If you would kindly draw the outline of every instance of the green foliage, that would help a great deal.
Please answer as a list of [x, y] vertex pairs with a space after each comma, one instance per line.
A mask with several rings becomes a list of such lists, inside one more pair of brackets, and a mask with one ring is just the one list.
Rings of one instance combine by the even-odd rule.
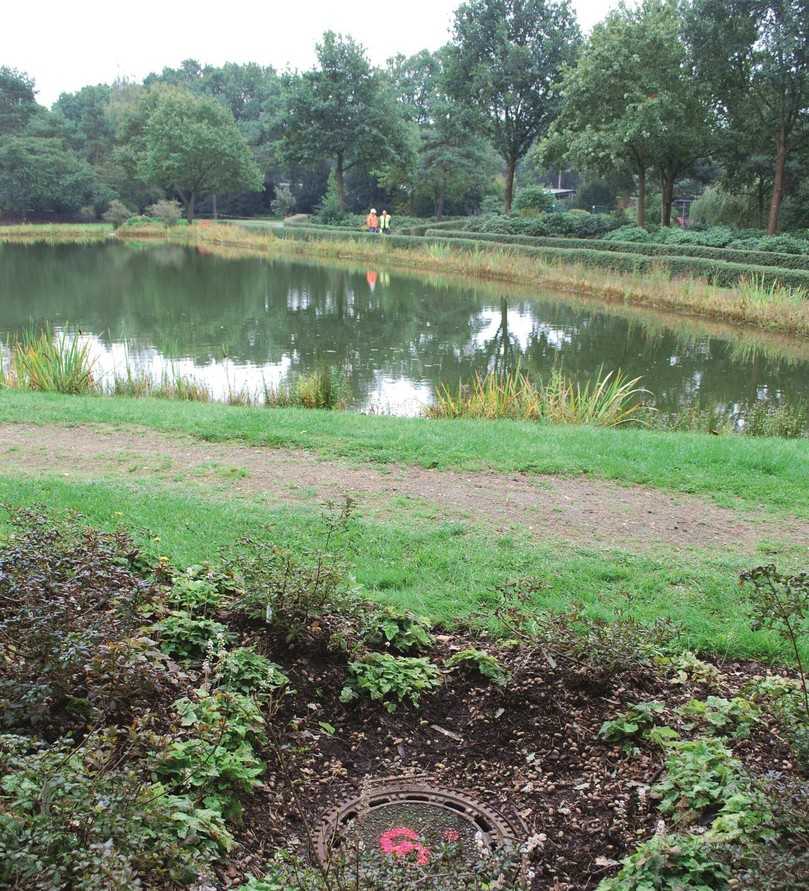
[[211, 647], [220, 646], [232, 639], [232, 635], [224, 625], [212, 619], [194, 616], [184, 611], [176, 611], [157, 622], [153, 627], [158, 634], [162, 650], [173, 657], [184, 660], [193, 660], [202, 659]]
[[289, 216], [295, 208], [296, 200], [288, 183], [282, 183], [275, 187], [275, 194], [271, 206], [273, 213], [283, 218]]
[[70, 887], [80, 891], [127, 891], [142, 884], [158, 888], [168, 883], [192, 881], [222, 851], [230, 850], [234, 842], [217, 811], [197, 805], [188, 797], [169, 794], [164, 787], [137, 773], [117, 755], [113, 734], [92, 736], [82, 748], [69, 743], [47, 747], [22, 737], [0, 736], [0, 883], [5, 887], [52, 889]]
[[37, 334], [32, 331], [25, 332], [12, 346], [10, 370], [5, 381], [5, 385], [45, 392], [55, 392], [73, 395], [93, 392], [95, 388], [93, 376], [94, 360], [91, 356], [89, 343], [82, 344], [78, 337], [65, 332], [55, 335], [48, 328]]
[[776, 718], [800, 768], [805, 774], [809, 774], [809, 721], [807, 717], [802, 682], [773, 675], [757, 679], [748, 686], [747, 693], [753, 701], [769, 708]]
[[467, 648], [452, 655], [445, 664], [448, 669], [463, 668], [471, 669], [499, 686], [505, 686], [510, 678], [510, 673], [503, 666], [497, 657], [477, 648]]
[[551, 211], [554, 207], [555, 199], [552, 193], [542, 186], [532, 186], [519, 189], [514, 204], [514, 209], [519, 212], [536, 214]]
[[619, 742], [624, 743], [639, 737], [648, 737], [648, 733], [654, 725], [658, 716], [664, 712], [665, 706], [661, 701], [652, 700], [631, 705], [628, 709], [616, 717], [603, 723], [599, 731], [599, 737], [608, 742]]
[[476, 111], [480, 117], [480, 125], [507, 165], [505, 210], [510, 213], [516, 164], [528, 151], [535, 140], [544, 134], [558, 111], [562, 100], [557, 84], [564, 66], [574, 62], [582, 38], [574, 12], [566, 0], [528, 0], [524, 3], [507, 0], [467, 0], [455, 12], [448, 76], [448, 92], [460, 103]]
[[419, 706], [423, 695], [436, 689], [440, 683], [439, 669], [428, 658], [396, 657], [386, 653], [371, 653], [361, 659], [348, 663], [349, 678], [340, 695], [341, 702], [347, 703], [364, 696], [373, 701], [380, 701], [388, 712], [395, 712], [398, 704], [408, 700], [415, 708]]
[[290, 681], [277, 664], [273, 663], [250, 647], [239, 647], [221, 653], [215, 666], [214, 677], [217, 687], [235, 692], [261, 697], [286, 687]]
[[154, 203], [148, 207], [146, 212], [148, 216], [154, 218], [167, 227], [173, 227], [179, 222], [181, 215], [181, 208], [177, 201], [163, 199]]
[[25, 136], [0, 137], [0, 211], [26, 216], [52, 213], [73, 215], [77, 213], [81, 207], [95, 203], [99, 187], [95, 173], [87, 162], [79, 158], [58, 138]]
[[741, 697], [734, 697], [730, 700], [720, 697], [708, 696], [706, 700], [693, 699], [679, 708], [680, 714], [687, 720], [692, 722], [692, 728], [698, 726], [703, 730], [719, 736], [731, 736], [737, 739], [748, 737], [753, 724], [758, 720], [758, 709], [748, 700]]
[[214, 98], [198, 95], [179, 88], [159, 87], [147, 92], [128, 119], [126, 135], [138, 174], [146, 182], [177, 193], [185, 206], [189, 223], [193, 220], [196, 200], [204, 194], [240, 190], [257, 191], [262, 188], [263, 178], [246, 142], [229, 110]]
[[658, 834], [642, 844], [625, 860], [622, 868], [616, 876], [602, 881], [598, 886], [598, 891], [681, 891], [724, 891], [729, 888], [730, 871], [700, 836]]
[[107, 209], [102, 216], [105, 222], [111, 223], [113, 228], [117, 229], [125, 223], [132, 217], [132, 211], [120, 201], [116, 199], [111, 201]]
[[430, 630], [430, 622], [410, 612], [403, 612], [391, 607], [386, 607], [378, 612], [373, 612], [366, 622], [362, 634], [365, 643], [372, 647], [384, 647], [405, 654], [429, 650], [434, 642]]
[[682, 685], [689, 683], [697, 683], [715, 687], [720, 681], [723, 675], [715, 666], [701, 660], [692, 651], [686, 651], [660, 661], [676, 673], [671, 683]]
[[582, 238], [604, 235], [617, 227], [616, 221], [612, 216], [604, 214], [593, 214], [577, 211], [543, 212], [535, 216], [516, 216], [505, 214], [471, 217], [465, 223], [462, 228], [468, 232], [503, 235], [519, 235], [532, 237], [555, 236], [568, 236]]
[[677, 824], [686, 825], [696, 822], [708, 811], [721, 808], [735, 793], [744, 791], [746, 784], [741, 765], [732, 755], [720, 739], [701, 738], [694, 740], [675, 742], [669, 747], [664, 777], [651, 791], [660, 802], [659, 807], [662, 813], [671, 816]]
[[718, 186], [707, 187], [702, 195], [692, 203], [689, 209], [689, 224], [708, 227], [722, 225], [740, 228], [744, 228], [756, 225], [758, 221], [758, 215], [748, 196], [733, 194]]
[[5, 136], [22, 131], [39, 109], [35, 99], [35, 88], [34, 81], [25, 73], [7, 66], [1, 66], [0, 71], [0, 137]]
[[173, 576], [171, 586], [167, 594], [168, 601], [179, 611], [194, 614], [200, 613], [204, 615], [214, 611], [222, 605], [223, 595], [214, 579], [209, 577], [208, 567], [202, 566], [191, 566], [186, 569], [184, 573]]
[[329, 174], [326, 192], [315, 214], [312, 219], [318, 224], [325, 225], [342, 225], [350, 218], [344, 207], [344, 203], [338, 188], [335, 174], [333, 170]]

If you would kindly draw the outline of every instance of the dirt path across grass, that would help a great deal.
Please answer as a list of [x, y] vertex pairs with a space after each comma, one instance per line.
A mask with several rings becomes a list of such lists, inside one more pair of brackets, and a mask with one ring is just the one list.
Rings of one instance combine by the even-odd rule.
[[536, 537], [600, 548], [609, 547], [632, 551], [732, 548], [735, 552], [751, 552], [761, 540], [800, 545], [809, 542], [809, 523], [796, 519], [754, 515], [723, 508], [695, 496], [674, 494], [640, 486], [627, 486], [586, 477], [563, 477], [436, 470], [400, 465], [363, 466], [322, 457], [307, 451], [202, 442], [186, 436], [169, 436], [138, 428], [124, 430], [97, 426], [0, 425], [0, 473], [66, 476], [75, 479], [150, 479], [195, 487], [203, 483], [226, 497], [259, 496], [272, 503], [310, 504], [342, 499], [346, 494], [376, 512], [427, 504], [447, 520], [461, 518], [501, 532], [517, 526], [527, 528]]

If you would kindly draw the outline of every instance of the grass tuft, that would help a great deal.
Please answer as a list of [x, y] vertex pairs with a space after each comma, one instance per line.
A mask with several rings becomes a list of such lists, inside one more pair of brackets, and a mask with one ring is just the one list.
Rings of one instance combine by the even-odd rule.
[[39, 333], [25, 332], [11, 347], [11, 357], [9, 369], [0, 376], [0, 385], [12, 388], [77, 395], [92, 393], [96, 387], [93, 375], [94, 361], [90, 355], [89, 345], [80, 343], [77, 337], [62, 333], [55, 336], [48, 328]]
[[559, 369], [554, 371], [549, 382], [535, 384], [518, 368], [506, 373], [477, 374], [471, 385], [460, 385], [456, 394], [444, 385], [438, 388], [434, 405], [427, 409], [427, 416], [434, 418], [506, 419], [550, 422], [558, 424], [580, 424], [614, 427], [631, 423], [642, 423], [646, 407], [640, 397], [649, 392], [637, 386], [641, 378], [629, 379], [620, 371], [607, 373], [583, 384], [569, 380]]

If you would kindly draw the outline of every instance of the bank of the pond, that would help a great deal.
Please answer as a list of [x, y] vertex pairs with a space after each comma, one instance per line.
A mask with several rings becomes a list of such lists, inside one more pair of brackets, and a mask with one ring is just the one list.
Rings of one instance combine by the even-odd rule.
[[510, 421], [434, 420], [288, 408], [248, 408], [212, 403], [194, 403], [148, 398], [72, 396], [6, 390], [0, 392], [0, 423], [137, 425], [168, 433], [180, 433], [211, 441], [233, 441], [262, 446], [303, 448], [328, 456], [378, 464], [402, 463], [423, 467], [468, 470], [488, 469], [508, 473], [590, 475], [598, 478], [705, 496], [720, 505], [789, 513], [802, 518], [809, 517], [809, 441], [767, 438], [721, 437], [693, 433], [551, 425]]
[[485, 280], [548, 288], [563, 292], [711, 318], [802, 336], [809, 334], [809, 303], [799, 291], [757, 281], [754, 277], [727, 289], [697, 278], [676, 278], [665, 265], [651, 264], [648, 272], [632, 273], [596, 268], [577, 262], [574, 250], [564, 257], [545, 257], [526, 255], [513, 246], [481, 243], [474, 248], [460, 248], [449, 239], [395, 238], [370, 238], [323, 230], [295, 231], [294, 237], [279, 237], [278, 231], [203, 223], [195, 226], [167, 229], [155, 226], [124, 226], [115, 234], [125, 240], [161, 240], [190, 245], [203, 250], [249, 253], [255, 255], [357, 260], [398, 268], [461, 274]]

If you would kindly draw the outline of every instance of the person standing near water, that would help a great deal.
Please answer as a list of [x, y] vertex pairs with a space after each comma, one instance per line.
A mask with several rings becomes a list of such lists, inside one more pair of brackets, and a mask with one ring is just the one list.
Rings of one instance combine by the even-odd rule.
[[383, 210], [380, 218], [380, 222], [381, 230], [382, 234], [389, 235], [391, 231], [391, 215], [385, 210]]
[[367, 227], [368, 232], [379, 232], [379, 219], [377, 215], [376, 209], [372, 208], [369, 213], [366, 221]]

